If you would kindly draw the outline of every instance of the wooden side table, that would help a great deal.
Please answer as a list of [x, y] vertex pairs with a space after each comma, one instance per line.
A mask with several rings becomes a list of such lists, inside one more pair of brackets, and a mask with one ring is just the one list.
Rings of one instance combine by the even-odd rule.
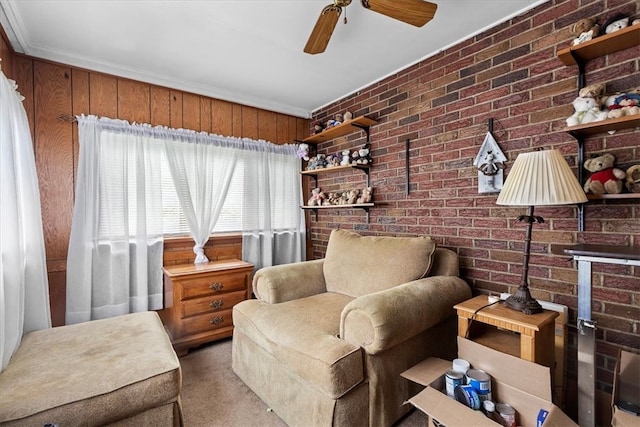
[[468, 300], [454, 306], [457, 311], [458, 319], [458, 335], [469, 339], [496, 350], [536, 363], [553, 368], [555, 364], [555, 337], [554, 333], [555, 325], [554, 319], [558, 316], [558, 312], [545, 310], [541, 313], [529, 315], [507, 308], [500, 302], [485, 308], [474, 314], [479, 309], [488, 304], [488, 298], [485, 294]]
[[231, 336], [233, 331], [232, 310], [234, 305], [250, 297], [250, 282], [253, 264], [238, 260], [224, 260], [205, 263], [168, 266], [164, 268], [165, 303], [168, 315], [166, 326], [171, 337], [172, 343], [178, 355], [185, 355], [189, 348], [211, 341]]

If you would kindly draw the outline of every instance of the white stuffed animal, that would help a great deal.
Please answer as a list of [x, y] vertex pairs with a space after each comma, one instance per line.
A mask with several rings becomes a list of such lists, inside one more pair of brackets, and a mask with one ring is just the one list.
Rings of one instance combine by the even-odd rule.
[[603, 120], [607, 118], [607, 112], [600, 109], [599, 100], [591, 97], [577, 97], [573, 102], [575, 112], [565, 120], [568, 126], [575, 126], [579, 124], [583, 124]]

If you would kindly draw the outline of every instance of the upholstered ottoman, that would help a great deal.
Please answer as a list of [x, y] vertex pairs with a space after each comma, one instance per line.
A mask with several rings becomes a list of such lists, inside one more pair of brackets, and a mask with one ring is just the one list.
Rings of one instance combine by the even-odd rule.
[[179, 362], [157, 313], [145, 312], [33, 332], [24, 336], [19, 348], [4, 371], [0, 375], [0, 426], [41, 426], [49, 422], [60, 426], [129, 425], [182, 426], [182, 417], [179, 396], [181, 388], [181, 372]]

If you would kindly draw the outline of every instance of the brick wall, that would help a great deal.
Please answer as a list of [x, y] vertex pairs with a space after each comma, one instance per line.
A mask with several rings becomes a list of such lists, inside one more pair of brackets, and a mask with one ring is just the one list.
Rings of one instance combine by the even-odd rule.
[[[638, 15], [638, 1], [554, 0], [459, 44], [318, 111], [314, 117], [323, 121], [346, 111], [380, 120], [371, 129], [371, 145], [374, 162], [370, 177], [375, 202], [384, 204], [371, 210], [369, 224], [362, 210], [323, 210], [310, 220], [314, 259], [323, 256], [331, 228], [352, 229], [367, 235], [430, 235], [441, 245], [459, 252], [463, 277], [477, 293], [514, 292], [521, 276], [524, 225], [515, 219], [526, 210], [495, 205], [496, 195], [478, 194], [477, 171], [472, 164], [487, 132], [489, 118], [494, 119], [494, 137], [508, 158], [507, 173], [518, 153], [538, 148], [558, 148], [575, 169], [578, 143], [564, 131], [566, 118], [574, 111], [570, 104], [577, 95], [577, 67], [564, 67], [555, 53], [570, 44], [569, 26], [580, 18], [607, 15], [617, 11]], [[530, 277], [532, 293], [537, 298], [562, 304], [570, 307], [568, 362], [568, 377], [576, 377], [576, 350], [577, 268], [568, 256], [554, 254], [559, 245], [581, 242], [633, 245], [640, 249], [640, 201], [591, 202], [585, 209], [585, 232], [578, 232], [576, 207], [538, 208], [535, 213], [545, 218], [545, 224], [534, 224]], [[593, 281], [593, 310], [599, 326], [597, 349], [597, 381], [603, 390], [610, 386], [618, 349], [640, 350], [640, 268], [594, 264]], [[640, 86], [638, 47], [587, 63], [587, 83], [606, 82], [608, 93]], [[606, 151], [616, 154], [620, 164], [640, 163], [639, 131], [628, 130], [589, 138], [585, 145], [587, 154]], [[319, 176], [318, 185], [325, 191], [363, 186], [365, 176], [357, 170]], [[361, 146], [365, 140], [362, 131], [318, 145], [318, 151], [329, 154]], [[405, 192], [405, 140], [410, 139], [409, 194]]]

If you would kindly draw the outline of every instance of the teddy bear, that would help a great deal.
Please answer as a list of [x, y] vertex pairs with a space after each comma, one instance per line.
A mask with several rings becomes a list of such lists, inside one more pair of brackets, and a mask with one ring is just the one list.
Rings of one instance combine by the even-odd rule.
[[348, 150], [344, 150], [340, 153], [342, 154], [342, 158], [340, 164], [340, 165], [344, 166], [349, 165], [350, 161], [350, 151]]
[[603, 26], [605, 34], [610, 34], [625, 28], [629, 25], [629, 19], [626, 15], [620, 14], [616, 14], [616, 15], [607, 20]]
[[297, 154], [298, 158], [300, 158], [306, 161], [309, 161], [309, 145], [305, 143], [300, 143], [298, 146], [296, 154]]
[[605, 88], [604, 84], [595, 84], [586, 86], [580, 90], [577, 98], [573, 100], [574, 113], [566, 119], [567, 126], [572, 126], [603, 120], [607, 118], [607, 112], [601, 110], [602, 95]]
[[326, 123], [325, 125], [325, 129], [329, 129], [340, 124], [337, 120], [333, 119], [329, 119]]
[[321, 206], [326, 198], [326, 195], [322, 192], [320, 188], [316, 188], [312, 189], [312, 194], [307, 203], [307, 206]]
[[625, 186], [628, 191], [632, 193], [640, 193], [640, 164], [634, 165], [628, 168], [626, 172], [626, 179]]
[[617, 118], [631, 115], [640, 114], [640, 94], [634, 93], [627, 93], [618, 96], [614, 100], [608, 107], [607, 118]]
[[372, 194], [373, 190], [372, 187], [366, 187], [361, 191], [360, 195], [357, 200], [357, 204], [362, 204], [371, 202], [372, 198]]
[[585, 97], [596, 98], [601, 99], [605, 89], [605, 84], [601, 83], [594, 84], [588, 85], [579, 90], [578, 97]]
[[602, 120], [607, 119], [607, 111], [602, 111], [600, 108], [600, 102], [599, 98], [585, 97], [579, 97], [575, 98], [572, 104], [575, 110], [573, 114], [565, 120], [568, 126], [574, 126]]
[[623, 180], [626, 175], [625, 171], [614, 167], [615, 162], [615, 158], [611, 153], [606, 153], [600, 156], [588, 159], [584, 163], [584, 168], [592, 173], [583, 186], [585, 193], [602, 194], [606, 193], [611, 194], [617, 194], [621, 192], [623, 187]]
[[315, 169], [322, 169], [326, 167], [327, 165], [327, 159], [325, 154], [320, 153], [316, 155]]
[[326, 198], [323, 202], [322, 206], [328, 206], [337, 205], [339, 202], [339, 194], [335, 192], [329, 192]]
[[367, 165], [372, 163], [372, 157], [370, 153], [370, 150], [367, 145], [365, 145], [359, 149], [354, 151], [351, 156], [351, 165]]
[[357, 201], [359, 195], [359, 191], [356, 189], [352, 189], [346, 192], [346, 204], [355, 204]]
[[324, 129], [322, 122], [321, 122], [318, 120], [317, 120], [313, 122], [314, 134], [318, 134], [322, 132]]
[[336, 153], [333, 153], [327, 157], [327, 166], [325, 167], [332, 167], [339, 166], [340, 164], [341, 158], [340, 154]]
[[600, 27], [594, 18], [584, 18], [572, 25], [570, 30], [572, 34], [575, 37], [571, 45], [576, 45], [592, 39], [597, 37], [600, 33]]

